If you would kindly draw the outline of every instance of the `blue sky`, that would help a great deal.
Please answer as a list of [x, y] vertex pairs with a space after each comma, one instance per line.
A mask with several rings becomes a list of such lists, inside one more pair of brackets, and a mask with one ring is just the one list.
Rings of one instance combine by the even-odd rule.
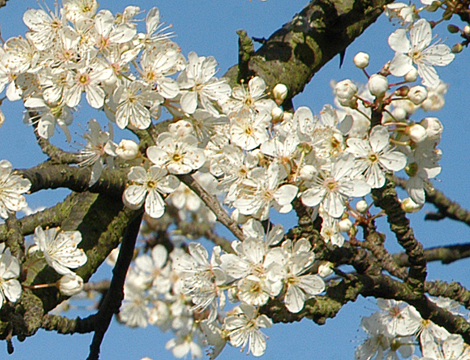
[[[121, 11], [128, 5], [139, 5], [143, 11], [158, 6], [165, 22], [173, 25], [172, 31], [177, 35], [175, 39], [186, 56], [191, 50], [203, 56], [213, 55], [218, 61], [221, 75], [231, 66], [236, 63], [238, 55], [236, 30], [245, 28], [250, 36], [267, 37], [301, 10], [307, 2], [298, 0], [270, 0], [266, 2], [242, 0], [210, 0], [198, 1], [186, 0], [153, 2], [149, 1], [135, 1], [129, 4], [122, 1], [101, 0], [99, 8], [107, 8], [114, 12]], [[360, 299], [356, 303], [345, 306], [335, 319], [328, 320], [325, 326], [319, 327], [307, 319], [298, 324], [276, 325], [267, 331], [269, 338], [265, 359], [304, 359], [318, 356], [326, 360], [353, 358], [354, 349], [366, 336], [359, 330], [360, 314], [367, 315], [375, 310], [374, 300], [370, 299]], [[467, 192], [470, 172], [468, 95], [470, 91], [469, 72], [469, 53], [464, 50], [449, 67], [438, 70], [442, 79], [451, 85], [446, 98], [447, 104], [443, 111], [432, 115], [440, 118], [445, 129], [440, 147], [443, 151], [442, 172], [435, 183], [436, 187], [444, 191], [451, 199], [459, 200], [462, 206], [470, 208], [470, 198]], [[352, 58], [360, 50], [371, 54], [370, 72], [378, 71], [384, 62], [393, 58], [393, 52], [386, 43], [387, 37], [395, 28], [383, 17], [347, 50], [343, 67], [339, 69], [339, 58], [335, 58], [315, 76], [304, 92], [295, 99], [295, 106], [307, 105], [317, 114], [325, 104], [332, 103], [333, 97], [329, 82], [333, 79], [338, 81], [346, 78], [365, 83], [365, 76], [352, 65]], [[144, 355], [156, 359], [173, 359], [172, 353], [164, 349], [165, 342], [172, 337], [154, 328], [140, 329], [129, 329], [114, 322], [105, 337], [102, 349], [102, 359], [121, 359], [140, 360]], [[39, 150], [31, 130], [22, 121], [22, 107], [20, 103], [10, 104], [5, 101], [2, 108], [7, 118], [0, 132], [3, 146], [0, 147], [0, 158], [10, 160], [14, 167], [29, 167], [37, 164], [45, 158]], [[82, 335], [64, 336], [42, 331], [22, 343], [15, 341], [15, 352], [9, 359], [85, 359], [92, 335]], [[417, 238], [427, 247], [468, 241], [468, 229], [463, 225], [447, 220], [436, 223], [423, 221], [425, 210], [411, 216]], [[28, 7], [36, 8], [39, 4], [31, 0], [9, 0], [6, 7], [0, 9], [0, 25], [4, 39], [24, 33], [26, 28], [21, 19]], [[447, 266], [433, 264], [429, 265], [429, 279], [441, 278], [460, 281], [470, 287], [468, 277], [461, 276], [468, 271], [468, 260]], [[65, 196], [66, 190], [44, 192], [27, 198], [29, 203], [34, 209], [42, 204], [51, 205]], [[247, 359], [238, 350], [227, 347], [219, 359]], [[97, 114], [81, 111], [74, 121], [83, 128], [90, 117]], [[442, 38], [449, 36], [442, 27], [437, 31]], [[456, 41], [456, 37], [449, 37], [445, 42], [451, 46]], [[393, 237], [389, 235], [390, 249], [399, 250], [393, 243]], [[387, 228], [385, 220], [381, 219], [379, 223], [383, 232]], [[77, 134], [83, 132], [77, 124]], [[70, 316], [86, 314], [73, 312]], [[52, 0], [47, 6], [53, 7]]]

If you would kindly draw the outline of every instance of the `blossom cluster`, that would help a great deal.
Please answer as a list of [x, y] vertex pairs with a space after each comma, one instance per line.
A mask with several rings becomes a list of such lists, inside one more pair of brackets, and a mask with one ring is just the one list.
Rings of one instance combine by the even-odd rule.
[[281, 213], [290, 212], [297, 197], [305, 206], [317, 208], [327, 224], [342, 218], [351, 197], [364, 197], [373, 189], [384, 186], [386, 174], [405, 169], [408, 175], [407, 190], [412, 200], [419, 205], [424, 203], [424, 183], [439, 173], [439, 153], [436, 149], [442, 127], [436, 118], [426, 118], [418, 124], [409, 119], [410, 115], [431, 97], [423, 86], [408, 87], [394, 98], [387, 80], [387, 75], [404, 76], [405, 81], [414, 81], [419, 74], [430, 89], [436, 88], [440, 81], [432, 65], [447, 65], [454, 57], [443, 43], [424, 49], [431, 42], [430, 24], [422, 18], [406, 29], [398, 29], [388, 39], [396, 57], [380, 72], [369, 77], [368, 96], [387, 104], [381, 124], [372, 123], [371, 103], [360, 96], [356, 85], [348, 79], [335, 86], [336, 99], [350, 114], [339, 113], [332, 105], [325, 105], [318, 119], [308, 107], [300, 107], [293, 113], [284, 113], [280, 105], [288, 90], [273, 92], [277, 101], [267, 98], [265, 81], [257, 77], [232, 89], [225, 80], [215, 77], [217, 63], [213, 57], [202, 57], [192, 52], [185, 58], [169, 33], [164, 33], [157, 8], [150, 10], [145, 18], [146, 32], [138, 32], [135, 18], [140, 12], [139, 7], [129, 7], [116, 16], [107, 10], [99, 10], [94, 0], [69, 0], [55, 13], [31, 9], [24, 14], [24, 21], [29, 29], [25, 37], [10, 38], [3, 46], [0, 70], [9, 100], [23, 98], [39, 137], [50, 138], [57, 124], [67, 134], [72, 115], [83, 93], [89, 106], [104, 111], [111, 122], [107, 132], [102, 131], [96, 119], [89, 122], [90, 132], [85, 134], [86, 146], [80, 153], [80, 166], [92, 168], [90, 187], [99, 180], [104, 163], [112, 166], [114, 157], [119, 156], [126, 161], [138, 155], [138, 145], [129, 141], [133, 150], [124, 152], [112, 140], [112, 122], [122, 129], [144, 130], [161, 117], [163, 107], [178, 120], [154, 139], [155, 144], [146, 149], [146, 166], [132, 167], [127, 178], [131, 184], [123, 195], [123, 202], [132, 209], [145, 205], [146, 212], [156, 219], [164, 214], [164, 198], [178, 187], [177, 175], [199, 172], [210, 173], [218, 183], [217, 194], [235, 211], [232, 215], [242, 222], [244, 216], [266, 221], [272, 207]]
[[[380, 311], [362, 319], [362, 327], [369, 337], [356, 349], [355, 358], [359, 360], [380, 359], [398, 359], [400, 354], [405, 359], [409, 358], [414, 360], [441, 359], [465, 360], [470, 359], [470, 346], [464, 342], [462, 336], [450, 333], [445, 329], [429, 320], [423, 319], [414, 307], [400, 301], [379, 299], [377, 301]], [[430, 300], [449, 312], [462, 316], [466, 315], [459, 310], [459, 304], [454, 301], [444, 298], [431, 298]], [[422, 357], [413, 354], [419, 349]]]
[[[118, 318], [127, 325], [144, 327], [148, 324], [156, 325], [164, 330], [172, 329], [177, 337], [166, 344], [177, 357], [182, 357], [191, 351], [192, 357], [200, 357], [201, 340], [207, 337], [206, 342], [213, 347], [211, 356], [215, 357], [222, 349], [227, 341], [232, 345], [244, 349], [256, 356], [262, 355], [266, 348], [266, 337], [260, 330], [272, 326], [272, 321], [258, 310], [272, 298], [280, 297], [290, 312], [297, 313], [303, 309], [305, 301], [323, 292], [325, 288], [324, 280], [312, 270], [315, 258], [311, 244], [303, 238], [296, 241], [284, 240], [284, 228], [277, 224], [267, 234], [259, 221], [251, 219], [242, 227], [246, 238], [243, 242], [232, 242], [233, 252], [225, 253], [218, 247], [214, 248], [211, 257], [200, 243], [189, 243], [187, 252], [177, 247], [170, 254], [163, 245], [156, 245], [149, 254], [141, 254], [136, 258], [134, 267], [129, 271], [125, 289], [125, 298]], [[237, 305], [225, 312], [227, 300]], [[332, 273], [327, 271], [321, 275]]]
[[[404, 210], [413, 211], [424, 204], [426, 183], [440, 173], [438, 145], [444, 128], [435, 116], [413, 121], [417, 109], [436, 111], [443, 106], [446, 86], [440, 81], [434, 66], [446, 66], [454, 58], [445, 44], [431, 45], [431, 26], [426, 20], [413, 18], [389, 37], [389, 44], [396, 55], [376, 73], [368, 76], [369, 54], [359, 53], [353, 61], [367, 75], [367, 86], [362, 87], [348, 78], [334, 85], [335, 105], [324, 105], [318, 116], [303, 105], [292, 112], [284, 111], [282, 104], [289, 90], [280, 83], [269, 94], [264, 80], [257, 76], [232, 88], [225, 79], [216, 77], [217, 60], [190, 52], [186, 58], [160, 21], [159, 11], [155, 7], [146, 14], [144, 32], [137, 30], [139, 8], [131, 5], [115, 16], [109, 10], [99, 10], [96, 0], [64, 0], [63, 7], [54, 13], [31, 9], [24, 14], [24, 21], [29, 29], [26, 36], [8, 39], [0, 50], [0, 88], [11, 101], [22, 99], [28, 111], [28, 120], [41, 138], [50, 139], [58, 125], [70, 140], [69, 126], [83, 97], [92, 108], [104, 111], [109, 122], [105, 131], [98, 120], [89, 120], [85, 147], [80, 150], [78, 166], [91, 168], [90, 187], [99, 181], [105, 165], [112, 169], [117, 158], [127, 175], [128, 185], [122, 195], [123, 204], [132, 209], [144, 208], [147, 215], [155, 219], [162, 218], [168, 200], [182, 212], [208, 213], [198, 218], [214, 222], [218, 215], [205, 210], [199, 198], [179, 181], [188, 173], [203, 184], [207, 192], [229, 209], [226, 215], [242, 227], [244, 237], [233, 241], [231, 251], [225, 252], [216, 246], [210, 253], [199, 243], [188, 244], [187, 251], [177, 246], [170, 252], [162, 244], [139, 256], [127, 276], [124, 301], [119, 314], [119, 320], [130, 326], [156, 325], [165, 330], [172, 329], [177, 337], [166, 344], [177, 357], [202, 355], [200, 345], [204, 341], [213, 346], [212, 357], [216, 356], [227, 342], [259, 357], [266, 350], [266, 338], [260, 330], [272, 326], [272, 320], [259, 310], [272, 299], [279, 299], [290, 313], [299, 313], [309, 299], [322, 294], [326, 286], [322, 277], [331, 274], [329, 266], [321, 268], [311, 243], [305, 238], [285, 239], [282, 225], [272, 226], [269, 220], [274, 210], [283, 215], [299, 207], [308, 208], [312, 217], [321, 216], [321, 238], [335, 246], [342, 246], [355, 214], [351, 204], [356, 201], [359, 212], [368, 210], [367, 197], [373, 189], [380, 189], [399, 171], [405, 176], [409, 198], [403, 201]], [[81, 239], [80, 233], [38, 228], [35, 232], [36, 245], [30, 253], [42, 253], [46, 262], [61, 275], [74, 276], [72, 270], [86, 264], [86, 254], [77, 247]], [[11, 174], [11, 164], [2, 162], [0, 212], [2, 217], [25, 206], [23, 195], [31, 186], [28, 180]], [[19, 266], [8, 250], [3, 250], [0, 264], [3, 298], [18, 301]], [[152, 135], [153, 144], [149, 146], [124, 139], [118, 144], [113, 141], [113, 127], [138, 133], [152, 127], [166, 113], [173, 117], [164, 131]], [[364, 328], [371, 334], [395, 337], [388, 343], [418, 334], [418, 326], [408, 333], [391, 331], [384, 320], [364, 319]], [[358, 359], [370, 359], [374, 350], [371, 340], [357, 350]], [[401, 78], [398, 85], [388, 81], [393, 76]], [[420, 76], [423, 85], [413, 85]], [[380, 351], [398, 348], [390, 345]], [[438, 347], [447, 339], [439, 338]]]

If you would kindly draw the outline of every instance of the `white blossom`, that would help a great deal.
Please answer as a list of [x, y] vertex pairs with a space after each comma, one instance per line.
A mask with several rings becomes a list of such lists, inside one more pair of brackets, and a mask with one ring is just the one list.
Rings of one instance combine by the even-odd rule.
[[351, 138], [347, 140], [348, 147], [347, 151], [355, 155], [355, 167], [354, 171], [359, 174], [364, 174], [367, 183], [373, 188], [381, 188], [385, 183], [385, 171], [401, 171], [406, 165], [407, 160], [405, 155], [389, 146], [390, 140], [388, 131], [386, 127], [378, 125], [371, 130], [369, 141], [359, 139]]
[[132, 167], [128, 175], [128, 179], [132, 182], [126, 189], [123, 194], [123, 201], [125, 205], [132, 209], [138, 209], [145, 203], [145, 211], [153, 218], [160, 218], [163, 214], [165, 210], [165, 206], [164, 201], [160, 193], [167, 194], [175, 190], [179, 185], [179, 180], [172, 175], [168, 175], [166, 170], [154, 165], [147, 170], [140, 166]]
[[253, 306], [245, 304], [242, 304], [234, 310], [232, 315], [226, 316], [224, 323], [224, 327], [228, 334], [231, 344], [236, 347], [241, 347], [242, 352], [247, 346], [248, 348], [247, 353], [251, 353], [255, 356], [259, 356], [263, 355], [266, 349], [266, 336], [261, 332], [260, 328], [268, 328], [272, 326], [272, 321], [265, 315], [259, 315]]
[[5, 244], [1, 243], [0, 246], [0, 308], [2, 307], [5, 299], [7, 299], [12, 302], [16, 302], [20, 298], [22, 290], [21, 283], [17, 280], [20, 275], [20, 265], [18, 260], [16, 257], [12, 256], [9, 249], [5, 249]]
[[81, 233], [78, 231], [62, 231], [58, 228], [54, 228], [43, 230], [41, 226], [35, 228], [34, 239], [35, 243], [37, 246], [37, 250], [41, 252], [49, 266], [53, 267], [55, 271], [62, 275], [74, 273], [69, 269], [75, 269], [84, 265], [87, 261], [87, 256], [83, 250], [77, 247], [82, 239]]
[[12, 164], [6, 160], [0, 160], [0, 216], [4, 219], [8, 218], [10, 212], [19, 211], [28, 206], [23, 195], [25, 193], [31, 188], [31, 182], [19, 175], [12, 174]]
[[411, 28], [409, 32], [409, 39], [407, 38], [405, 29], [398, 29], [390, 36], [388, 41], [390, 46], [396, 53], [390, 65], [390, 72], [396, 76], [403, 76], [413, 69], [413, 64], [415, 64], [424, 85], [431, 88], [436, 88], [439, 84], [439, 77], [433, 66], [446, 66], [455, 58], [448, 46], [443, 44], [436, 44], [429, 46], [432, 39], [432, 32], [430, 24], [424, 19], [419, 19]]

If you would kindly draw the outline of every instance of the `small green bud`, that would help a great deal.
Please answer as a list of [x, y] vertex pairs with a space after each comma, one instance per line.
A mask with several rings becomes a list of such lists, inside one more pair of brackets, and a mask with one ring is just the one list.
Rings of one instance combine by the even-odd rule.
[[460, 30], [458, 26], [453, 25], [449, 25], [448, 24], [447, 29], [450, 33], [458, 33]]
[[458, 43], [454, 45], [451, 50], [453, 54], [454, 53], [460, 53], [463, 49], [463, 45], [460, 43]]

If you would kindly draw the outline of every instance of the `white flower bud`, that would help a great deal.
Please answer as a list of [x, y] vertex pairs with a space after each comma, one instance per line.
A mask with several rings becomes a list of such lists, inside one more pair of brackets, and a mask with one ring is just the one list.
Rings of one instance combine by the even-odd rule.
[[347, 79], [337, 83], [334, 89], [334, 93], [337, 98], [341, 101], [346, 101], [350, 100], [355, 96], [358, 91], [357, 87], [351, 80]]
[[348, 218], [346, 218], [338, 222], [338, 227], [340, 232], [347, 232], [351, 229], [353, 225], [352, 221]]
[[75, 295], [79, 293], [83, 290], [83, 286], [84, 282], [82, 278], [73, 272], [72, 274], [66, 274], [62, 276], [62, 278], [57, 281], [57, 286], [59, 289], [60, 293], [67, 296], [71, 296]]
[[364, 200], [359, 200], [356, 204], [356, 210], [361, 213], [363, 213], [367, 211], [368, 207], [368, 205], [366, 201]]
[[402, 107], [396, 107], [392, 112], [393, 117], [398, 121], [404, 120], [405, 119], [407, 115], [407, 110]]
[[443, 126], [441, 122], [435, 117], [428, 117], [423, 119], [420, 123], [426, 130], [427, 136], [428, 138], [433, 139], [439, 138], [443, 131]]
[[419, 143], [423, 141], [427, 138], [427, 134], [426, 130], [422, 125], [418, 124], [414, 124], [412, 125], [407, 127], [405, 131], [405, 132], [410, 138], [414, 143]]
[[0, 127], [2, 126], [5, 120], [5, 116], [3, 112], [0, 110]]
[[366, 68], [369, 64], [369, 54], [363, 52], [359, 52], [354, 56], [353, 61], [356, 67], [362, 69]]
[[333, 271], [332, 267], [334, 266], [332, 262], [326, 261], [319, 265], [318, 270], [317, 272], [320, 277], [326, 277], [332, 274], [333, 272]]
[[426, 111], [437, 111], [441, 109], [445, 104], [445, 100], [444, 95], [446, 94], [448, 86], [442, 82], [434, 89], [428, 91], [428, 95], [426, 100], [421, 104], [422, 109]]
[[125, 160], [131, 160], [135, 158], [139, 152], [139, 147], [137, 143], [131, 140], [122, 139], [115, 151], [118, 156]]
[[405, 81], [409, 82], [413, 82], [417, 80], [418, 76], [418, 72], [417, 69], [413, 68], [404, 76]]
[[284, 115], [284, 111], [279, 107], [274, 107], [271, 112], [272, 119], [274, 123], [277, 123], [282, 121]]
[[352, 109], [357, 109], [357, 98], [354, 98], [354, 97], [350, 99], [338, 98], [337, 97], [339, 104], [345, 107], [348, 107]]
[[428, 93], [426, 88], [418, 85], [419, 86], [415, 86], [411, 87], [409, 91], [407, 96], [409, 100], [413, 102], [413, 104], [417, 105], [421, 104], [424, 100], [426, 100]]
[[275, 86], [272, 91], [275, 102], [279, 105], [286, 99], [288, 93], [288, 89], [287, 86], [281, 83]]
[[463, 31], [466, 35], [470, 35], [470, 26], [468, 25], [466, 25], [463, 30]]
[[291, 112], [284, 112], [283, 114], [283, 118], [282, 120], [286, 122], [287, 122], [291, 121], [293, 117], [293, 113]]
[[401, 203], [401, 209], [407, 213], [413, 213], [419, 211], [423, 206], [416, 203], [410, 198], [405, 198]]
[[124, 9], [123, 14], [124, 18], [126, 19], [130, 19], [140, 13], [140, 7], [136, 6], [128, 6]]
[[299, 173], [299, 177], [303, 180], [309, 181], [313, 179], [317, 173], [317, 169], [312, 165], [305, 165], [301, 167]]
[[382, 75], [378, 74], [373, 74], [369, 79], [368, 84], [368, 88], [371, 94], [377, 97], [381, 97], [385, 94], [388, 89], [388, 81], [386, 77]]
[[27, 254], [30, 255], [30, 256], [39, 251], [39, 249], [38, 245], [34, 244], [30, 246], [27, 251]]

